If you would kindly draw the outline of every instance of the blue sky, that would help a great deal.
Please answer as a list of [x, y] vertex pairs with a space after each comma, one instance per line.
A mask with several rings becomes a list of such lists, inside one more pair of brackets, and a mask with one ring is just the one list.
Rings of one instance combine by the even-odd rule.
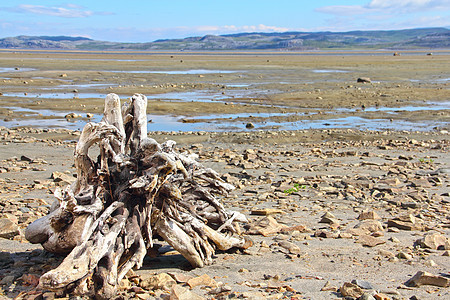
[[2, 0], [0, 4], [0, 38], [21, 35], [57, 35], [82, 36], [100, 40], [127, 42], [146, 42], [168, 38], [179, 38], [212, 34], [216, 35], [243, 32], [323, 31], [382, 30], [433, 27], [450, 27], [450, 0], [310, 0], [306, 1], [294, 0], [238, 0], [217, 1], [213, 0], [123, 0], [119, 1], [111, 0]]

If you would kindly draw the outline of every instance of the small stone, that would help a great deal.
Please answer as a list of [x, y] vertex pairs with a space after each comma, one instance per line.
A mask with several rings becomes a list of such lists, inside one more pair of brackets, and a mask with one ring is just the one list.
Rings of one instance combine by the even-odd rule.
[[267, 236], [280, 232], [283, 228], [287, 228], [288, 226], [278, 223], [272, 216], [268, 216], [263, 218], [262, 219], [250, 224], [248, 229], [247, 234], [260, 235]]
[[94, 117], [95, 116], [91, 113], [87, 113], [86, 116], [89, 120], [90, 119]]
[[15, 236], [19, 235], [20, 233], [19, 227], [14, 223], [10, 220], [5, 218], [1, 218], [3, 219], [0, 219], [0, 237], [3, 238], [7, 239], [11, 239]]
[[364, 246], [370, 247], [374, 247], [381, 244], [384, 244], [386, 241], [380, 239], [372, 236], [364, 235], [360, 235], [357, 241], [357, 242], [362, 244]]
[[328, 280], [323, 287], [322, 286], [321, 291], [331, 291], [335, 292], [339, 289], [335, 286], [331, 286], [331, 284]]
[[70, 184], [76, 181], [76, 178], [72, 176], [61, 172], [56, 171], [52, 173], [51, 178], [55, 182], [59, 183], [60, 182], [67, 184]]
[[202, 286], [217, 287], [217, 282], [206, 274], [203, 274], [203, 275], [190, 279], [186, 282], [189, 287], [192, 288], [196, 286]]
[[179, 285], [173, 285], [169, 299], [170, 300], [203, 300], [206, 299], [202, 297], [186, 288]]
[[277, 214], [281, 214], [285, 213], [284, 211], [280, 209], [266, 208], [264, 209], [256, 209], [251, 211], [251, 214], [254, 215], [266, 215]]
[[416, 274], [405, 283], [406, 286], [414, 287], [418, 287], [424, 285], [430, 285], [442, 287], [448, 287], [450, 284], [450, 278], [445, 277], [437, 275], [434, 275], [428, 272], [420, 271], [419, 270]]
[[332, 214], [330, 212], [326, 212], [321, 218], [322, 219], [318, 222], [320, 223], [335, 224], [339, 224], [339, 220]]
[[300, 254], [302, 252], [300, 248], [295, 244], [291, 242], [285, 241], [282, 241], [278, 242], [278, 245], [283, 248], [287, 249], [291, 254]]
[[403, 259], [409, 260], [413, 258], [414, 257], [410, 254], [405, 252], [399, 252], [397, 255], [398, 258]]
[[447, 240], [447, 238], [443, 235], [439, 233], [428, 233], [423, 238], [416, 240], [416, 244], [421, 246], [423, 248], [427, 248], [436, 250], [440, 247], [445, 247]]
[[66, 114], [65, 117], [66, 119], [70, 119], [82, 117], [78, 114], [74, 113], [68, 113], [70, 114]]
[[246, 126], [247, 129], [251, 129], [255, 128], [255, 125], [254, 124], [250, 122], [251, 123], [247, 123]]
[[367, 77], [361, 77], [357, 79], [357, 82], [360, 83], [371, 83], [371, 79]]
[[392, 298], [387, 295], [383, 293], [378, 293], [374, 295], [374, 298], [377, 300], [392, 300]]
[[21, 161], [25, 161], [30, 162], [34, 160], [24, 155], [22, 155], [20, 159]]
[[389, 240], [390, 241], [396, 243], [400, 243], [401, 242], [398, 238], [394, 237], [390, 237]]
[[413, 222], [407, 222], [400, 220], [394, 219], [390, 219], [392, 220], [388, 220], [388, 227], [395, 227], [402, 230], [406, 230], [410, 231], [415, 230], [422, 230], [423, 226], [421, 224], [417, 224]]
[[352, 234], [348, 232], [340, 232], [338, 236], [338, 238], [343, 238], [348, 239], [352, 238]]
[[365, 293], [360, 297], [359, 296], [358, 300], [375, 300], [374, 296], [373, 296], [369, 293]]
[[379, 255], [389, 258], [391, 257], [395, 257], [394, 253], [391, 252], [383, 249], [379, 249], [381, 250], [378, 250]]
[[379, 221], [372, 219], [368, 219], [364, 220], [354, 227], [357, 228], [368, 231], [370, 233], [371, 233], [384, 230], [383, 226], [380, 221]]
[[339, 290], [342, 295], [342, 296], [347, 297], [358, 298], [363, 295], [364, 291], [359, 287], [355, 284], [349, 282], [345, 282], [341, 288]]
[[143, 288], [148, 290], [159, 289], [168, 289], [172, 287], [174, 285], [176, 285], [176, 282], [169, 274], [165, 273], [161, 273], [159, 274], [150, 276], [146, 278], [146, 277], [142, 278], [140, 285]]
[[357, 279], [353, 279], [351, 283], [355, 284], [361, 288], [364, 289], [370, 289], [368, 290], [374, 289], [370, 282], [362, 280]]
[[374, 220], [379, 220], [382, 218], [374, 211], [367, 211], [360, 213], [360, 215], [358, 216], [358, 220], [365, 220], [369, 219]]
[[430, 259], [431, 260], [428, 260], [424, 263], [425, 265], [430, 267], [434, 267], [438, 266], [434, 261]]
[[179, 283], [185, 283], [189, 280], [195, 277], [193, 277], [193, 276], [181, 273], [171, 272], [167, 273]]

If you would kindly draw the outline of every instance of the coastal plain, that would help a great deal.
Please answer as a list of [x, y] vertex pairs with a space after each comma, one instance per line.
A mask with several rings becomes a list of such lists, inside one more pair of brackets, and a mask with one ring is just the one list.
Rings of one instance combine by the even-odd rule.
[[[85, 122], [101, 120], [105, 94], [116, 93], [125, 101], [136, 92], [148, 96], [149, 136], [160, 142], [169, 139], [176, 140], [178, 150], [198, 155], [201, 163], [214, 169], [237, 188], [231, 194], [220, 199], [227, 209], [240, 210], [250, 221], [241, 231], [255, 242], [249, 249], [217, 253], [211, 266], [192, 270], [184, 258], [162, 241], [155, 241], [155, 251], [149, 252], [141, 269], [127, 275], [120, 285], [117, 299], [184, 299], [243, 299], [417, 299], [448, 299], [450, 258], [449, 104], [450, 52], [431, 53], [411, 50], [395, 57], [391, 51], [318, 53], [238, 52], [174, 53], [152, 52], [0, 51], [0, 266], [1, 297], [5, 299], [68, 299], [70, 295], [36, 289], [38, 277], [58, 265], [64, 258], [45, 252], [41, 246], [28, 243], [22, 234], [28, 224], [47, 213], [55, 198], [52, 194], [57, 186], [63, 187], [74, 180], [73, 149]], [[428, 272], [428, 284], [415, 286], [407, 281], [420, 272]], [[358, 77], [371, 80], [365, 83], [357, 82]], [[159, 121], [171, 124], [159, 127]]]
[[[86, 113], [98, 115], [102, 113], [105, 94], [112, 92], [126, 99], [139, 92], [149, 97], [148, 113], [157, 116], [172, 116], [176, 122], [182, 120], [185, 125], [171, 126], [174, 131], [201, 130], [207, 128], [225, 131], [245, 130], [246, 123], [252, 123], [255, 130], [278, 129], [301, 129], [355, 126], [372, 129], [403, 129], [413, 126], [417, 129], [429, 129], [448, 126], [449, 116], [449, 99], [448, 95], [450, 54], [446, 52], [436, 54], [414, 51], [395, 56], [390, 52], [281, 53], [274, 52], [226, 53], [217, 52], [193, 53], [100, 52], [4, 51], [0, 53], [0, 70], [2, 75], [0, 118], [4, 120], [0, 125], [8, 127], [26, 124], [23, 120], [36, 119], [47, 119], [46, 126], [65, 126], [59, 122], [69, 113], [76, 113], [86, 120]], [[358, 78], [370, 79], [370, 83], [357, 83]], [[155, 120], [154, 130], [161, 128]], [[77, 129], [81, 129], [83, 122], [79, 123]]]

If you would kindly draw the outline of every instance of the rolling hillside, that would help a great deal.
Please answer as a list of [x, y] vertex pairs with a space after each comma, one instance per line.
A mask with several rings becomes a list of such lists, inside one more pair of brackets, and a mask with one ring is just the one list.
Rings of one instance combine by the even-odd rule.
[[126, 43], [99, 41], [81, 37], [55, 36], [27, 36], [9, 37], [0, 39], [0, 48], [15, 49], [46, 49], [101, 50], [273, 50], [288, 51], [311, 50], [354, 49], [442, 49], [450, 48], [450, 30], [445, 28], [424, 28], [422, 29], [415, 29], [380, 31], [321, 32], [294, 32], [272, 33], [243, 33], [215, 36], [217, 35], [208, 35], [201, 37], [190, 37], [182, 39], [174, 39], [158, 40], [146, 43]]

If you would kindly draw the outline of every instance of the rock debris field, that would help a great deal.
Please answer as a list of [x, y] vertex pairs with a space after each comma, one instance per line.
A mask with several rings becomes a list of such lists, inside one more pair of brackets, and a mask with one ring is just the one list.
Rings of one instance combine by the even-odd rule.
[[[385, 132], [336, 129], [332, 130], [316, 130], [238, 133], [173, 133], [151, 132], [149, 136], [160, 142], [169, 139], [176, 140], [178, 151], [198, 154], [200, 163], [215, 170], [237, 189], [220, 200], [227, 209], [231, 208], [245, 214], [250, 221], [242, 229], [242, 233], [253, 240], [253, 246], [245, 250], [232, 250], [216, 253], [212, 264], [202, 268], [192, 269], [185, 259], [164, 242], [154, 240], [156, 247], [148, 252], [141, 269], [129, 272], [121, 282], [116, 299], [449, 299], [450, 278], [449, 155], [448, 132]], [[73, 152], [79, 132], [62, 129], [9, 129], [2, 127], [0, 131], [0, 289], [2, 299], [69, 299], [70, 295], [55, 291], [40, 290], [38, 285], [40, 275], [57, 267], [64, 257], [48, 253], [41, 246], [28, 243], [24, 237], [24, 230], [32, 221], [47, 214], [54, 199], [53, 191], [74, 181]]]

